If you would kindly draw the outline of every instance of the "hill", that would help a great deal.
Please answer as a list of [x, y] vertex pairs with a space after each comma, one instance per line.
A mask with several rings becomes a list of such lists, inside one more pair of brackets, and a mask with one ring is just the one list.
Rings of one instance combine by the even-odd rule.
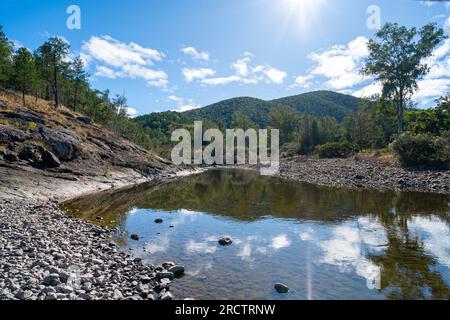
[[218, 102], [205, 107], [180, 113], [174, 112], [153, 113], [139, 117], [135, 119], [139, 124], [155, 129], [167, 130], [169, 125], [181, 125], [192, 124], [193, 121], [198, 120], [209, 121], [217, 124], [222, 127], [226, 126], [231, 127], [233, 114], [238, 111], [243, 113], [249, 117], [252, 121], [262, 127], [266, 127], [269, 113], [272, 108], [278, 107], [285, 108], [289, 107], [303, 114], [306, 113], [316, 116], [329, 116], [335, 118], [341, 122], [345, 116], [355, 112], [362, 99], [351, 96], [329, 91], [316, 91], [314, 92], [306, 93], [268, 101], [250, 97], [238, 97]]

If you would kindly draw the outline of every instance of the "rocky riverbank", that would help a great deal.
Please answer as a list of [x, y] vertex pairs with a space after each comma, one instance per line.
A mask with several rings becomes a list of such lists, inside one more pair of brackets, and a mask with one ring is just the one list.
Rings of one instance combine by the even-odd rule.
[[2, 201], [0, 209], [0, 300], [67, 300], [96, 300], [100, 299], [131, 300], [166, 300], [174, 298], [170, 292], [170, 284], [174, 274], [168, 271], [174, 264], [166, 263], [161, 266], [144, 265], [140, 260], [121, 251], [113, 241], [114, 230], [92, 225], [77, 219], [69, 218], [60, 211], [57, 202], [49, 201], [41, 203], [21, 201], [11, 199]]
[[374, 157], [370, 158], [326, 159], [317, 159], [305, 157], [296, 157], [282, 160], [280, 164], [279, 177], [297, 180], [325, 186], [342, 187], [354, 189], [371, 189], [401, 191], [431, 192], [433, 193], [450, 194], [450, 170], [442, 170], [406, 169], [394, 163], [386, 163]]

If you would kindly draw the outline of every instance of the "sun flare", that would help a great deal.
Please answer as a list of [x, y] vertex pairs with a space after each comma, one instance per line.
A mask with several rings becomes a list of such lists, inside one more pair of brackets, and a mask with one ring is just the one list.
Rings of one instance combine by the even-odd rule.
[[300, 31], [304, 32], [309, 31], [311, 27], [315, 24], [325, 4], [326, 4], [326, 0], [280, 0], [280, 9], [283, 13], [288, 15], [287, 20], [288, 23], [295, 23], [300, 29]]

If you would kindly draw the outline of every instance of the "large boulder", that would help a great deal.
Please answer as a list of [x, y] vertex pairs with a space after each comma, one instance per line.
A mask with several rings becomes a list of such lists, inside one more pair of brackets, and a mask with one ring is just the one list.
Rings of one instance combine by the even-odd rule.
[[26, 135], [23, 131], [18, 129], [5, 126], [0, 124], [0, 142], [6, 143], [15, 142], [22, 142], [26, 140]]
[[81, 142], [78, 136], [70, 130], [49, 128], [45, 127], [40, 127], [40, 133], [44, 141], [50, 146], [52, 150], [60, 160], [66, 161], [70, 161], [76, 158], [81, 155]]
[[30, 143], [26, 143], [22, 148], [19, 154], [20, 159], [34, 163], [41, 167], [50, 168], [59, 167], [61, 163], [55, 154], [50, 151], [39, 145], [34, 144]]

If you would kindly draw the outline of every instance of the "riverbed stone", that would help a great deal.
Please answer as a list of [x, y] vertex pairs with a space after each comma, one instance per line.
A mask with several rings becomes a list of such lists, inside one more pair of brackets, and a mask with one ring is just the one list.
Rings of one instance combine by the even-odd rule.
[[158, 279], [162, 279], [166, 278], [170, 280], [173, 280], [174, 278], [174, 273], [172, 272], [165, 272], [161, 271], [156, 274], [156, 278]]
[[180, 265], [176, 265], [169, 268], [168, 271], [173, 273], [175, 277], [179, 277], [183, 275], [185, 271], [185, 267]]
[[[155, 293], [169, 290], [170, 279], [174, 279], [174, 274], [161, 267], [158, 277], [155, 266], [145, 263], [139, 258], [117, 248], [113, 252], [111, 244], [117, 230], [93, 225], [87, 222], [65, 216], [54, 202], [34, 202], [5, 200], [0, 203], [0, 270], [0, 300], [10, 299], [31, 300], [104, 300], [115, 299], [120, 300], [131, 299], [135, 300], [148, 299], [170, 299], [170, 295], [159, 295]], [[176, 266], [178, 264], [172, 263], [168, 267]], [[159, 285], [161, 290], [155, 290]]]
[[139, 241], [140, 237], [136, 234], [132, 234], [130, 238], [133, 240], [138, 241]]
[[276, 283], [274, 287], [277, 292], [280, 293], [285, 294], [283, 293], [288, 293], [289, 291], [289, 287], [286, 285], [282, 283]]
[[226, 237], [221, 237], [218, 242], [220, 245], [224, 246], [228, 246], [232, 244], [233, 243], [232, 238], [224, 236]]

